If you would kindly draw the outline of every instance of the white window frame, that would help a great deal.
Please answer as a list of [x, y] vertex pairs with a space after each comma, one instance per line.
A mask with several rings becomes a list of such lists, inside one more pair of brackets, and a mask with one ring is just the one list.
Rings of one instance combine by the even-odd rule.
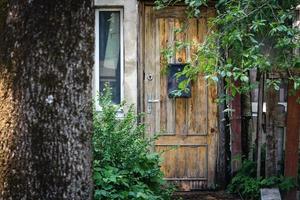
[[[97, 8], [99, 9], [95, 9], [95, 47], [94, 64], [93, 93], [94, 99], [97, 101], [98, 96], [100, 89], [100, 76], [99, 55], [99, 35], [100, 31], [99, 22], [99, 12], [102, 11], [116, 11], [120, 12], [120, 101], [122, 102], [124, 99], [124, 44], [123, 19], [124, 17], [123, 12], [123, 8]], [[101, 109], [97, 102], [96, 104], [96, 110], [101, 111]]]

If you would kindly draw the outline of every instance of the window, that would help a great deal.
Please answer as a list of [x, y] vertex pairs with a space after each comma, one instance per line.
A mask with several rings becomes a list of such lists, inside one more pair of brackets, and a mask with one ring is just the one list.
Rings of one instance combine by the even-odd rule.
[[94, 87], [96, 92], [101, 92], [107, 82], [112, 89], [113, 102], [117, 104], [121, 102], [123, 95], [122, 80], [123, 82], [123, 52], [122, 37], [123, 33], [122, 26], [122, 9], [97, 9], [96, 12], [96, 19], [95, 21], [96, 25], [95, 29], [96, 33], [95, 42], [96, 42], [95, 63], [95, 83]]

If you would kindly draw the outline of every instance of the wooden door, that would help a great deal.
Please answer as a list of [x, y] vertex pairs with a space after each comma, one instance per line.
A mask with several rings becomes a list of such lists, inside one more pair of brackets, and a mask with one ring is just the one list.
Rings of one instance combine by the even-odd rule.
[[[197, 189], [208, 189], [214, 187], [215, 170], [216, 166], [217, 122], [217, 106], [215, 102], [217, 94], [217, 89], [215, 85], [209, 85], [204, 78], [204, 75], [199, 75], [198, 79], [192, 83], [191, 91], [192, 93], [191, 98], [168, 98], [167, 91], [167, 75], [161, 72], [165, 64], [161, 51], [168, 47], [174, 47], [174, 40], [191, 40], [201, 43], [208, 31], [207, 21], [209, 16], [213, 14], [213, 10], [203, 10], [202, 18], [185, 20], [185, 7], [174, 7], [163, 10], [157, 11], [151, 6], [145, 6], [143, 12], [144, 12], [143, 49], [144, 49], [143, 60], [144, 69], [143, 78], [143, 88], [144, 110], [146, 114], [145, 120], [148, 127], [148, 134], [152, 136], [155, 134], [159, 134], [158, 140], [155, 144], [155, 150], [160, 152], [163, 151], [163, 159], [162, 169], [166, 179], [175, 183], [183, 190], [187, 191]], [[188, 62], [195, 53], [195, 49], [188, 47], [175, 53], [173, 57], [168, 60], [169, 63]], [[181, 33], [175, 33], [174, 31], [182, 27], [189, 24], [187, 30]]]

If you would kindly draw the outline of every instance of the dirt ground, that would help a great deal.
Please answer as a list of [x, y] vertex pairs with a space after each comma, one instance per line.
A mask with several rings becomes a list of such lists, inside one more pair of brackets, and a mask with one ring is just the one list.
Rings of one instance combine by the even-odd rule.
[[179, 199], [186, 200], [240, 200], [240, 198], [229, 194], [224, 191], [198, 191], [196, 192], [178, 192], [174, 194], [173, 200], [181, 200]]

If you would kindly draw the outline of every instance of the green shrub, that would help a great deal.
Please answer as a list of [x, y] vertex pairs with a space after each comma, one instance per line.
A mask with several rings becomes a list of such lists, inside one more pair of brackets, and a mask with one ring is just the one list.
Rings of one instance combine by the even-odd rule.
[[256, 165], [253, 161], [245, 160], [241, 168], [238, 172], [232, 179], [230, 184], [228, 185], [227, 190], [231, 193], [235, 193], [240, 195], [244, 198], [242, 199], [252, 200], [259, 199], [260, 193], [260, 188], [270, 188], [274, 187], [279, 188], [281, 192], [285, 192], [295, 187], [296, 187], [295, 181], [291, 178], [289, 178], [282, 176], [276, 177], [276, 176], [265, 178], [256, 179]]
[[151, 141], [143, 138], [145, 130], [144, 125], [137, 122], [138, 117], [131, 106], [128, 112], [121, 117], [117, 117], [118, 111], [122, 110], [124, 104], [118, 105], [111, 104], [111, 94], [110, 89], [105, 89], [104, 95], [99, 98], [99, 103], [101, 107], [101, 112], [94, 112], [93, 127], [94, 125], [93, 146], [93, 154], [94, 158], [93, 165], [93, 177], [95, 189], [94, 195], [94, 199], [107, 199], [111, 200], [116, 199], [134, 199], [157, 200], [168, 200], [172, 191], [163, 179], [163, 175], [160, 169], [160, 154], [149, 152]]

